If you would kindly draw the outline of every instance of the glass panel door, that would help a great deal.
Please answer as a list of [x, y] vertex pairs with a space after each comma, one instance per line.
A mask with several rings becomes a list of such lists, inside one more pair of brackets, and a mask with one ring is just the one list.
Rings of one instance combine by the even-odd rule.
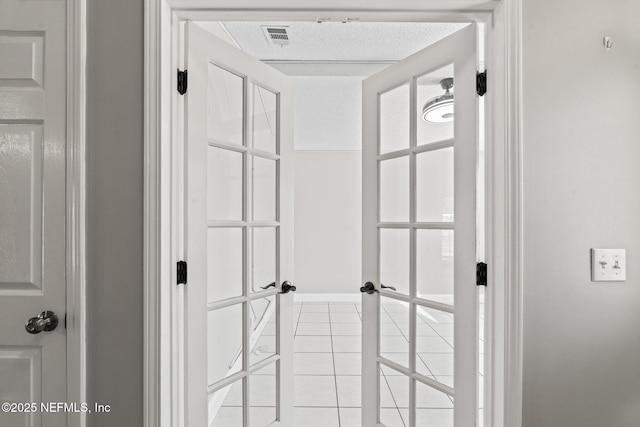
[[185, 310], [186, 352], [187, 426], [249, 427], [292, 426], [292, 401], [293, 293], [282, 293], [282, 282], [293, 280], [290, 260], [292, 233], [291, 132], [284, 128], [291, 127], [291, 84], [285, 76], [214, 37], [193, 23], [187, 23], [189, 89], [186, 95], [186, 218], [187, 222], [186, 257], [189, 268]]
[[477, 108], [475, 85], [476, 63], [476, 25], [470, 26], [365, 80], [363, 84], [363, 130], [363, 281], [371, 281], [376, 287], [363, 295], [363, 426], [424, 426], [459, 427], [476, 425], [477, 355], [477, 320], [475, 275]]

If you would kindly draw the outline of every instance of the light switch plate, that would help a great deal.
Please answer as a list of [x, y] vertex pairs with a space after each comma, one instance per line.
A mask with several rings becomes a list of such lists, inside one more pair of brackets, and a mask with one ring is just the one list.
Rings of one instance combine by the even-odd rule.
[[626, 281], [626, 249], [595, 249], [591, 249], [591, 281]]

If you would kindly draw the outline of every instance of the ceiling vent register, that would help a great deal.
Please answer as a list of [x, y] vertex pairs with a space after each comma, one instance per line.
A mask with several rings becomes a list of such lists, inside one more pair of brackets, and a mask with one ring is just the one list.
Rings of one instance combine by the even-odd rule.
[[261, 26], [267, 40], [270, 44], [283, 46], [289, 44], [289, 36], [287, 32], [287, 27], [283, 27]]

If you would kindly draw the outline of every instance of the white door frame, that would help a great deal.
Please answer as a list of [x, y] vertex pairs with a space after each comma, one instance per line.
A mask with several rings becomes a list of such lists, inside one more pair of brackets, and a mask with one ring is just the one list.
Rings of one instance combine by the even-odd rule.
[[184, 297], [175, 283], [175, 264], [182, 249], [172, 244], [174, 237], [183, 231], [177, 229], [180, 200], [176, 200], [181, 152], [181, 111], [176, 86], [176, 68], [181, 68], [178, 41], [182, 20], [306, 20], [318, 17], [331, 17], [337, 20], [349, 17], [378, 21], [483, 22], [487, 24], [486, 65], [488, 72], [488, 92], [486, 96], [486, 261], [489, 267], [489, 285], [486, 295], [486, 398], [485, 417], [487, 427], [522, 427], [522, 154], [521, 0], [428, 0], [424, 1], [400, 0], [390, 6], [387, 0], [308, 0], [303, 6], [296, 0], [274, 0], [266, 8], [261, 0], [218, 0], [214, 10], [208, 0], [145, 0], [145, 122], [144, 253], [144, 427], [179, 426], [178, 412], [182, 402], [181, 356], [176, 348], [182, 331], [176, 330], [178, 316], [176, 303]]
[[[66, 181], [66, 278], [67, 283], [66, 310], [67, 350], [66, 370], [67, 374], [67, 402], [83, 403], [87, 402], [86, 385], [86, 367], [87, 363], [86, 350], [86, 34], [86, 0], [67, 0], [67, 59], [67, 80]], [[71, 413], [67, 414], [67, 426], [72, 427], [86, 427], [86, 414], [81, 412], [76, 414]]]

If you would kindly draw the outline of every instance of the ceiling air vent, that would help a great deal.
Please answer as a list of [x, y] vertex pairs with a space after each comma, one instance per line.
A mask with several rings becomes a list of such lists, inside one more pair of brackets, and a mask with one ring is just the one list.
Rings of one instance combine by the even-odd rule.
[[276, 45], [280, 45], [280, 46], [289, 44], [289, 37], [287, 31], [287, 27], [262, 26], [262, 29], [269, 43]]

